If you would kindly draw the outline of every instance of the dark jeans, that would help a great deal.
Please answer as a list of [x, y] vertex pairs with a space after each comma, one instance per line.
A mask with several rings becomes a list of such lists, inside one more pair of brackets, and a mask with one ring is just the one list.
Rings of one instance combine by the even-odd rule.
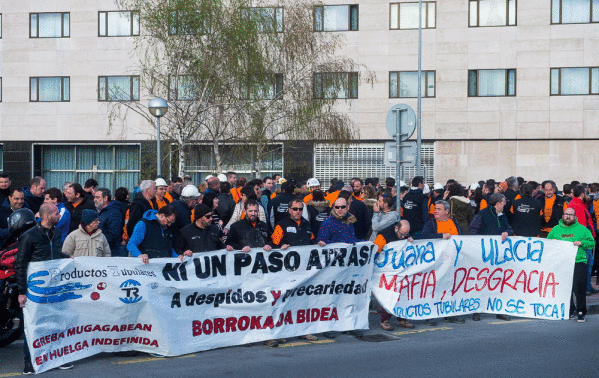
[[31, 357], [27, 341], [27, 340], [24, 334], [23, 339], [24, 343], [23, 344], [24, 362], [27, 363], [27, 362], [31, 363]]
[[[575, 263], [573, 280], [571, 301], [570, 308], [570, 313], [573, 314], [580, 312], [586, 315], [586, 297], [587, 275], [587, 269], [586, 263]], [[576, 306], [574, 303], [574, 296], [576, 299]]]

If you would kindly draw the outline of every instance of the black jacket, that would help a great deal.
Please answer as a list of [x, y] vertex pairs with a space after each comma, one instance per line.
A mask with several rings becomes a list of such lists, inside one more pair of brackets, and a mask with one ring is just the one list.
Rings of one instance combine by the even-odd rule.
[[156, 219], [151, 220], [142, 217], [141, 222], [145, 223], [146, 230], [144, 239], [138, 246], [139, 251], [143, 254], [147, 254], [149, 258], [157, 258], [172, 257], [173, 244], [172, 243], [172, 237], [169, 229], [164, 229]]
[[[557, 225], [562, 218], [563, 214], [563, 208], [566, 201], [563, 196], [556, 195], [556, 197], [552, 209], [552, 213], [548, 223], [546, 222], [544, 216], [541, 217], [541, 228], [552, 228]], [[541, 205], [541, 209], [544, 210], [545, 206], [545, 197], [543, 196], [540, 200]]]
[[350, 206], [349, 212], [355, 216], [357, 221], [353, 223], [356, 237], [360, 240], [368, 240], [368, 234], [370, 230], [372, 222], [372, 216], [369, 216], [369, 211], [366, 205], [362, 201], [355, 199], [353, 199]]
[[140, 191], [136, 196], [134, 200], [129, 209], [129, 217], [127, 225], [127, 235], [131, 236], [133, 232], [135, 226], [142, 218], [145, 212], [149, 210], [153, 209], [149, 201], [145, 199]]
[[44, 196], [38, 197], [34, 196], [30, 191], [30, 187], [24, 187], [22, 188], [24, 195], [24, 201], [26, 205], [27, 208], [31, 209], [34, 214], [38, 212], [40, 207], [44, 202]]
[[509, 210], [513, 205], [515, 198], [520, 194], [512, 189], [508, 189], [504, 192], [504, 196], [506, 197], [506, 204], [504, 208], [505, 208], [506, 212], [506, 217], [507, 217], [510, 224], [512, 224], [513, 216], [513, 215]]
[[316, 201], [312, 200], [308, 202], [307, 210], [308, 210], [310, 224], [312, 229], [312, 234], [317, 236], [321, 225], [330, 215], [331, 209], [328, 201]]
[[122, 216], [121, 205], [118, 201], [112, 201], [99, 212], [100, 223], [99, 227], [107, 240], [111, 250], [111, 256], [115, 257], [119, 256], [120, 244], [122, 238], [123, 224], [124, 220]]
[[542, 217], [540, 214], [543, 208], [540, 202], [533, 198], [529, 197], [525, 197], [514, 201], [512, 208], [513, 213], [511, 225], [514, 231], [515, 235], [527, 237], [539, 237], [541, 230], [541, 223]]
[[293, 246], [312, 245], [312, 236], [313, 236], [311, 227], [309, 222], [302, 217], [299, 225], [289, 217], [287, 217], [279, 222], [275, 229], [275, 233], [280, 226], [283, 236], [279, 244], [275, 244], [274, 241], [270, 244], [274, 247], [279, 247], [286, 244]]
[[428, 197], [424, 195], [422, 189], [418, 188], [419, 189], [410, 189], [403, 199], [401, 206], [403, 209], [403, 218], [409, 221], [411, 232], [415, 233], [421, 231], [425, 222], [429, 219], [428, 214]]
[[224, 245], [219, 237], [221, 231], [213, 224], [206, 229], [199, 228], [194, 222], [189, 225], [181, 229], [179, 235], [176, 240], [175, 247], [176, 254], [182, 255], [186, 250], [190, 250], [193, 252], [205, 252], [218, 250], [224, 248]]
[[15, 267], [19, 294], [24, 295], [27, 293], [27, 269], [30, 262], [54, 260], [69, 257], [61, 253], [61, 234], [54, 228], [48, 229], [38, 223], [22, 235], [19, 240], [17, 257]]
[[81, 222], [81, 218], [83, 210], [86, 209], [96, 210], [96, 208], [92, 197], [91, 201], [88, 196], [84, 196], [80, 204], [76, 207], [73, 206], [71, 202], [67, 202], [64, 204], [66, 209], [68, 210], [71, 215], [70, 225], [69, 228], [69, 232], [76, 230], [79, 226]]
[[258, 220], [255, 224], [250, 223], [247, 217], [232, 224], [227, 236], [227, 242], [226, 244], [231, 246], [235, 249], [241, 250], [243, 247], [248, 246], [252, 248], [263, 247], [268, 244], [268, 229], [266, 223]]
[[227, 193], [222, 193], [218, 195], [219, 204], [216, 209], [220, 219], [223, 221], [223, 225], [227, 225], [229, 222], [234, 212], [235, 206], [236, 204], [231, 195]]
[[[270, 214], [270, 218], [271, 220], [270, 224], [273, 229], [279, 222], [288, 216], [288, 206], [290, 201], [297, 198], [294, 194], [290, 193], [286, 193], [282, 192], [269, 202], [269, 207], [267, 213]], [[274, 224], [272, 221], [274, 217]]]
[[188, 204], [180, 200], [174, 200], [170, 205], [174, 210], [176, 214], [176, 219], [174, 223], [170, 227], [173, 237], [173, 244], [176, 245], [179, 234], [182, 229], [192, 223], [191, 221], [192, 209], [189, 208]]
[[508, 232], [508, 235], [513, 235], [513, 232], [505, 215], [505, 214], [498, 216], [494, 207], [493, 206], [489, 206], [477, 213], [469, 227], [468, 232], [471, 235], [500, 235], [504, 232]]

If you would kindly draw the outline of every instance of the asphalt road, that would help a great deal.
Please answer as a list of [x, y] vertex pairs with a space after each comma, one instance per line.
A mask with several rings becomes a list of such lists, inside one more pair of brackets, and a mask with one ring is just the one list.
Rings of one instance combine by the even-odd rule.
[[[261, 344], [248, 347], [243, 346], [213, 350], [174, 358], [154, 358], [144, 354], [131, 358], [116, 357], [111, 354], [101, 354], [75, 363], [75, 368], [67, 371], [54, 370], [42, 374], [48, 377], [145, 377], [234, 377], [238, 378], [253, 377], [374, 377], [384, 375], [394, 377], [599, 377], [599, 361], [597, 357], [599, 342], [599, 315], [588, 315], [585, 324], [574, 321], [552, 321], [515, 318], [510, 322], [501, 321], [490, 315], [482, 315], [482, 321], [476, 323], [469, 319], [463, 324], [439, 323], [438, 327], [430, 327], [419, 321], [414, 330], [398, 329], [392, 332], [381, 331], [378, 325], [378, 315], [370, 313], [371, 327], [364, 335], [376, 339], [391, 339], [377, 342], [360, 340], [350, 335], [341, 334], [334, 340], [325, 339], [315, 342], [292, 340], [278, 348], [267, 348]], [[22, 373], [22, 341], [0, 350], [0, 377], [16, 376]]]

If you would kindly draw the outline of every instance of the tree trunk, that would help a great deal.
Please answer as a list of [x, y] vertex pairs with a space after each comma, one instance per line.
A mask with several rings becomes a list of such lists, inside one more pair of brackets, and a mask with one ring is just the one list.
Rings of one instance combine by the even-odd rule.
[[219, 140], [215, 139], [213, 141], [213, 150], [215, 158], [216, 165], [217, 171], [219, 174], [223, 172], [222, 167], [222, 157], [220, 153], [218, 141]]

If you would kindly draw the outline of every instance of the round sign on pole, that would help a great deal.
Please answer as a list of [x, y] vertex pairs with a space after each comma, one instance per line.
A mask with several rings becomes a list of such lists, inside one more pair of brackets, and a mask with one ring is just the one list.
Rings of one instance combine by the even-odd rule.
[[401, 116], [401, 134], [400, 140], [404, 141], [410, 138], [413, 134], [416, 128], [416, 115], [413, 109], [408, 104], [397, 104], [392, 106], [387, 115], [386, 120], [386, 127], [391, 138], [395, 139], [394, 135], [396, 134], [397, 120], [397, 113]]

